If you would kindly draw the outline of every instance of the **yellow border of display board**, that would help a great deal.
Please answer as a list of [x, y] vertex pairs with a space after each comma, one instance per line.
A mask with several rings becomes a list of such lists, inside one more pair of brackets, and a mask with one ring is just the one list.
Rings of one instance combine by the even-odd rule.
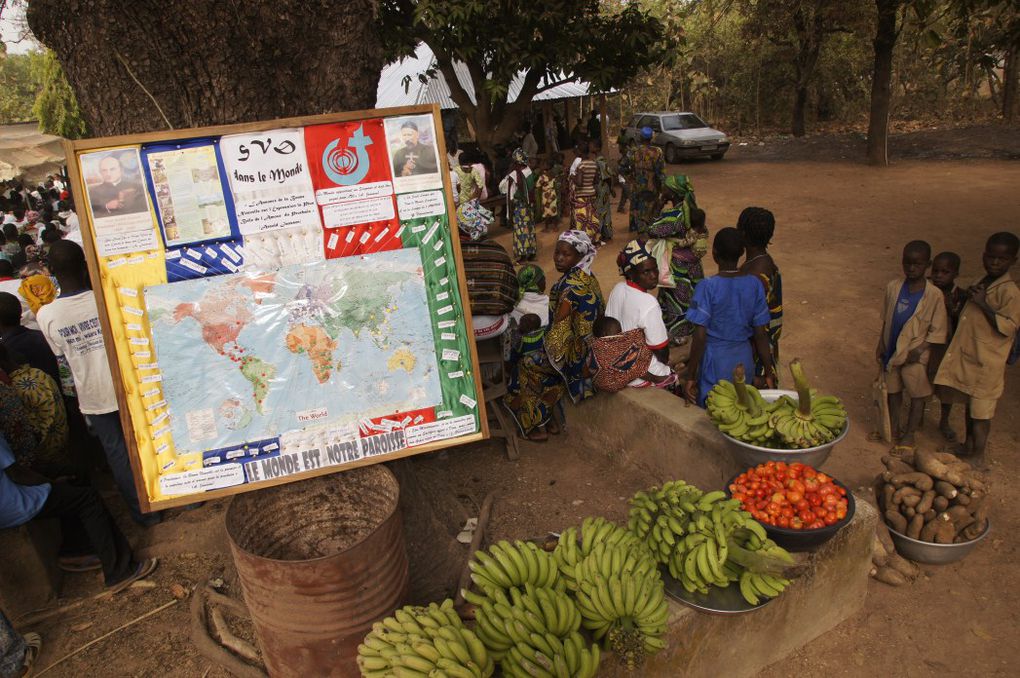
[[[125, 135], [63, 142], [72, 192], [81, 218], [84, 248], [90, 276], [93, 282], [104, 337], [114, 337], [113, 326], [103, 282], [106, 275], [96, 248], [95, 231], [83, 175], [80, 169], [80, 157], [83, 153], [114, 148], [134, 147], [153, 142], [169, 142], [322, 124], [411, 115], [431, 114], [438, 151], [457, 278], [470, 354], [470, 363], [477, 400], [478, 432], [427, 443], [417, 446], [341, 464], [264, 480], [152, 501], [146, 484], [137, 437], [143, 433], [143, 427], [134, 427], [129, 400], [124, 385], [122, 358], [131, 366], [131, 358], [118, 355], [117, 342], [108, 340], [105, 345], [120, 409], [119, 413], [125, 433], [135, 484], [143, 511], [153, 511], [275, 486], [304, 479], [482, 440], [489, 437], [489, 426], [476, 346], [471, 333], [471, 315], [458, 231], [444, 137], [440, 132], [442, 125], [438, 106], [433, 104], [294, 117], [273, 120]], [[158, 237], [158, 251], [165, 249]]]

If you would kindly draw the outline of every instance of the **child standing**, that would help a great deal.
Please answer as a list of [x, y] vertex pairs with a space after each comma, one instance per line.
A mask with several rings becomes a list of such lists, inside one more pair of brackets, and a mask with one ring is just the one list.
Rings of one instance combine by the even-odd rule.
[[[929, 243], [915, 239], [904, 247], [902, 258], [904, 278], [891, 281], [886, 288], [882, 313], [883, 327], [876, 349], [876, 359], [883, 368], [888, 391], [889, 412], [897, 447], [910, 448], [914, 445], [914, 435], [921, 422], [925, 402], [933, 392], [927, 373], [931, 345], [945, 343], [947, 334], [947, 317], [942, 292], [925, 277], [931, 262], [931, 249]], [[909, 413], [905, 426], [901, 421], [904, 390], [910, 399]]]
[[[741, 272], [757, 277], [763, 286], [770, 314], [768, 333], [772, 356], [772, 365], [778, 376], [779, 350], [778, 344], [782, 331], [783, 312], [782, 291], [782, 278], [777, 265], [768, 251], [768, 246], [774, 234], [775, 220], [773, 213], [765, 208], [757, 207], [748, 207], [741, 212], [736, 227], [743, 237], [746, 249], [745, 261], [741, 267]], [[755, 380], [760, 383], [764, 376], [765, 369], [760, 357], [755, 355]]]
[[536, 182], [536, 189], [541, 207], [541, 216], [544, 223], [543, 232], [557, 231], [559, 216], [559, 199], [557, 181], [553, 174], [553, 163], [552, 159], [546, 159], [543, 164], [541, 172]]
[[[960, 272], [961, 260], [959, 254], [947, 251], [939, 253], [933, 260], [930, 279], [943, 293], [948, 322], [947, 343], [954, 335], [961, 311], [967, 299], [966, 291], [956, 286], [955, 281]], [[939, 430], [948, 442], [956, 442], [956, 436], [949, 424], [952, 404], [944, 402], [940, 404], [940, 415]], [[939, 367], [945, 354], [947, 346], [943, 343], [932, 345], [928, 369], [928, 379], [933, 383]]]
[[684, 388], [684, 397], [689, 401], [703, 407], [710, 390], [720, 379], [731, 379], [733, 370], [738, 363], [749, 365], [753, 362], [752, 344], [766, 367], [765, 382], [769, 388], [774, 387], [775, 381], [767, 332], [770, 316], [762, 286], [756, 278], [742, 274], [739, 270], [739, 261], [744, 252], [743, 239], [735, 228], [728, 227], [720, 230], [714, 238], [712, 255], [719, 268], [718, 274], [703, 280], [697, 286], [686, 318], [696, 326], [688, 362], [688, 370]]
[[1017, 260], [1020, 241], [1014, 233], [1000, 232], [988, 237], [982, 259], [986, 275], [967, 290], [968, 299], [961, 313], [957, 328], [936, 376], [940, 399], [944, 402], [966, 402], [966, 439], [960, 454], [973, 455], [978, 465], [982, 466], [992, 418], [1004, 387], [1004, 370], [1020, 321], [1020, 291], [1008, 272]]

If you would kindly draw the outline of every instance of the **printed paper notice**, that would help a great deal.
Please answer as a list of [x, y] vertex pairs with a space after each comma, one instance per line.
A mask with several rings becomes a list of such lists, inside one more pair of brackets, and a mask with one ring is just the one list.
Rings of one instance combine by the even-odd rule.
[[165, 240], [168, 247], [213, 239], [230, 237], [231, 231], [214, 146], [209, 144], [205, 145], [148, 153], [147, 158]]
[[224, 136], [219, 143], [233, 196], [238, 226], [241, 233], [246, 235], [293, 227], [319, 228], [319, 218], [306, 157], [303, 132], [299, 129], [282, 129], [269, 132]]
[[407, 446], [412, 447], [435, 441], [461, 436], [476, 432], [477, 426], [475, 415], [470, 414], [450, 419], [417, 425], [404, 430]]
[[341, 203], [323, 206], [322, 210], [324, 226], [330, 228], [375, 222], [392, 219], [394, 215], [393, 198], [389, 196]]
[[161, 476], [159, 482], [161, 493], [165, 495], [180, 495], [201, 492], [239, 485], [244, 483], [245, 479], [241, 464], [233, 463]]
[[397, 208], [401, 220], [407, 220], [442, 215], [446, 212], [442, 191], [425, 191], [416, 193], [400, 194], [397, 198]]

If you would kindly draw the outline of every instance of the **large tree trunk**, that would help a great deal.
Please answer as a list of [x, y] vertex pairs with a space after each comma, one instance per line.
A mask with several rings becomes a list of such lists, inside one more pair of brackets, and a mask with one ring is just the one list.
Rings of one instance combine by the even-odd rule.
[[379, 74], [384, 61], [380, 40], [374, 28], [374, 0], [274, 0], [270, 2], [224, 2], [220, 0], [194, 0], [173, 3], [162, 0], [33, 0], [28, 5], [28, 22], [34, 34], [57, 54], [92, 133], [101, 136], [367, 108], [374, 106]]
[[1003, 72], [1003, 95], [1002, 112], [1004, 120], [1008, 123], [1013, 123], [1017, 113], [1017, 91], [1020, 84], [1020, 47], [1013, 45], [1006, 53]]
[[891, 81], [894, 50], [897, 37], [896, 22], [900, 0], [875, 0], [878, 13], [876, 35], [873, 42], [874, 50], [874, 63], [869, 126], [867, 142], [867, 158], [869, 163], [875, 165], [888, 165], [887, 143], [889, 114], [891, 105]]
[[808, 92], [807, 86], [802, 86], [798, 85], [795, 92], [791, 124], [791, 134], [796, 137], [804, 136], [806, 132], [806, 125], [805, 120]]

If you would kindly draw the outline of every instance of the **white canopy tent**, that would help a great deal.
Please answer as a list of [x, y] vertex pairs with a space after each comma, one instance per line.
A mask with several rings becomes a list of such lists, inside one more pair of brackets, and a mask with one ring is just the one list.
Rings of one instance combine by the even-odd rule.
[[0, 180], [19, 178], [29, 182], [41, 181], [49, 174], [59, 171], [65, 163], [65, 159], [61, 137], [42, 133], [35, 122], [0, 126]]
[[[419, 44], [414, 55], [387, 65], [382, 71], [378, 85], [376, 106], [380, 108], [419, 104], [436, 103], [444, 110], [459, 108], [450, 95], [450, 89], [442, 73], [436, 71], [436, 77], [422, 83], [418, 76], [435, 65], [435, 58], [430, 48], [424, 44]], [[536, 95], [534, 101], [542, 101], [589, 96], [589, 86], [587, 82], [572, 81], [560, 84]], [[458, 81], [471, 98], [472, 102], [476, 101], [474, 89], [466, 64], [455, 61], [454, 68]], [[513, 102], [519, 94], [524, 80], [524, 72], [520, 72], [509, 85], [508, 101]], [[409, 77], [409, 87], [405, 90], [404, 79]]]

